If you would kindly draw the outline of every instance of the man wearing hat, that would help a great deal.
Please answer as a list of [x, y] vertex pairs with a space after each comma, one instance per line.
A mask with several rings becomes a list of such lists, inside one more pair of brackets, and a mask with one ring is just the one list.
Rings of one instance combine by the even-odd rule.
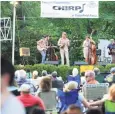
[[114, 82], [115, 84], [115, 67], [113, 67], [113, 69], [112, 67], [110, 71], [111, 75], [110, 73], [107, 77], [106, 75], [105, 81], [109, 83], [111, 86]]
[[30, 94], [30, 86], [28, 84], [25, 84], [21, 85], [21, 86], [19, 90], [21, 95], [17, 97], [22, 103], [23, 103], [24, 107], [32, 107], [37, 105], [39, 107], [44, 110], [45, 110], [45, 107], [43, 102], [37, 95], [37, 97]]

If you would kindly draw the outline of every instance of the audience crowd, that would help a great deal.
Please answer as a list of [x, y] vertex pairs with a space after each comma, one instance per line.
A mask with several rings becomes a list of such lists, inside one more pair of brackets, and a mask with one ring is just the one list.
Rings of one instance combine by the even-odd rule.
[[[57, 71], [53, 71], [52, 73], [49, 73], [45, 70], [44, 69], [40, 75], [38, 71], [34, 70], [36, 71], [31, 72], [29, 68], [26, 72], [24, 69], [18, 70], [15, 71], [14, 66], [8, 61], [2, 58], [1, 59], [1, 110], [2, 114], [43, 114], [47, 113], [72, 114], [84, 114], [82, 113], [89, 114], [115, 114], [115, 67], [111, 68], [110, 73], [109, 75], [102, 77], [100, 71], [98, 68], [84, 72], [80, 73], [77, 68], [73, 68], [73, 69], [72, 73], [68, 75], [66, 80], [63, 80], [61, 76], [58, 75]], [[108, 93], [104, 94], [102, 99], [97, 100], [95, 101], [91, 99], [89, 100], [85, 98], [83, 91], [83, 87], [87, 85], [97, 85], [102, 83], [107, 83], [109, 84], [109, 88]]]

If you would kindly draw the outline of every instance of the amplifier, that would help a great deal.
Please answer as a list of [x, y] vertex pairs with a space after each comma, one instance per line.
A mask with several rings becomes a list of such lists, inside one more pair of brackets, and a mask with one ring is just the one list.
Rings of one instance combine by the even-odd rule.
[[30, 48], [28, 48], [22, 47], [24, 48], [20, 48], [20, 56], [30, 56]]

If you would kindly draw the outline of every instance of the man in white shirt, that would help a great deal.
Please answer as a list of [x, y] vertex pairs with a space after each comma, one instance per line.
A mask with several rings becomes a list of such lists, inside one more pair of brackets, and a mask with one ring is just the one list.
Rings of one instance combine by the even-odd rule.
[[1, 59], [1, 79], [0, 77], [1, 83], [1, 89], [0, 87], [1, 91], [1, 114], [25, 114], [25, 111], [23, 106], [19, 100], [18, 102], [18, 100], [13, 94], [8, 91], [8, 87], [13, 83], [14, 79], [14, 71], [15, 73], [14, 67], [9, 61], [2, 58]]

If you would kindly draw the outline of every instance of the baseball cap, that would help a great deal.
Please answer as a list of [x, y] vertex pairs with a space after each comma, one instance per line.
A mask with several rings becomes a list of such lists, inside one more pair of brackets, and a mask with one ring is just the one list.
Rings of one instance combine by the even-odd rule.
[[27, 84], [22, 84], [20, 88], [19, 87], [19, 91], [25, 92], [29, 92], [30, 90], [30, 86]]

